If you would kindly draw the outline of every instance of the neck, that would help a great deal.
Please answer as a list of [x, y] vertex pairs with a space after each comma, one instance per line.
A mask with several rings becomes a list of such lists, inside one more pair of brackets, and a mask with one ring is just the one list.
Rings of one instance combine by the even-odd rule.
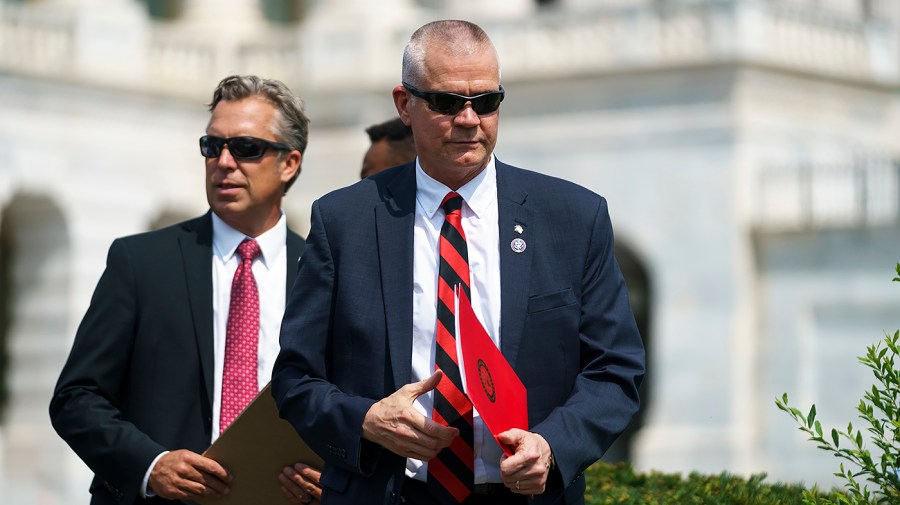
[[456, 191], [479, 175], [487, 167], [487, 160], [480, 167], [462, 170], [434, 170], [430, 169], [423, 164], [422, 168], [425, 173], [434, 179], [443, 184], [452, 190]]
[[238, 216], [225, 216], [217, 214], [224, 222], [237, 231], [251, 238], [256, 238], [274, 227], [278, 222], [281, 216], [280, 207], [272, 213], [262, 218], [244, 215]]

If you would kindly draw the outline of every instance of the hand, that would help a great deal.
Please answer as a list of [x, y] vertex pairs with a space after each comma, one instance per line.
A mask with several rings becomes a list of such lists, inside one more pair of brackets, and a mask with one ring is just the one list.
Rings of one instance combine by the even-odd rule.
[[500, 466], [501, 478], [505, 485], [515, 493], [530, 495], [542, 494], [545, 489], [551, 465], [551, 457], [552, 451], [549, 445], [541, 435], [517, 429], [512, 429], [498, 435], [498, 439], [513, 448], [514, 452], [512, 456], [502, 458]]
[[148, 487], [157, 495], [168, 500], [185, 499], [190, 499], [200, 496], [223, 496], [229, 492], [228, 484], [231, 480], [231, 476], [220, 464], [215, 461], [188, 450], [176, 450], [163, 455], [156, 463], [151, 472], [148, 482]]
[[297, 463], [292, 467], [285, 467], [278, 478], [282, 485], [281, 489], [292, 503], [301, 504], [306, 504], [315, 503], [321, 499], [322, 493], [320, 482], [321, 473], [313, 468], [301, 463]]
[[372, 441], [401, 456], [427, 461], [433, 458], [441, 450], [449, 445], [459, 433], [458, 429], [442, 425], [424, 416], [414, 408], [413, 403], [417, 397], [434, 389], [440, 381], [443, 375], [441, 371], [436, 371], [432, 376], [419, 382], [405, 385], [396, 392], [374, 404], [366, 414], [363, 423], [363, 438]]

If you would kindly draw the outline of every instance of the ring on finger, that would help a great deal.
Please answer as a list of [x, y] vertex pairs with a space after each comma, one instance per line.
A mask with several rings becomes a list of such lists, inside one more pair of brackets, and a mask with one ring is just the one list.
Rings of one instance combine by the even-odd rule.
[[520, 482], [518, 479], [515, 483], [515, 487], [517, 491], [520, 490]]

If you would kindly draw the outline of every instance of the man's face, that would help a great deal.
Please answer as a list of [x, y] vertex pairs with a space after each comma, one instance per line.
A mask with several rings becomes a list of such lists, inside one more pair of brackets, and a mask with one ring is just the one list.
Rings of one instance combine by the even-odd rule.
[[[280, 209], [285, 185], [299, 168], [301, 157], [299, 151], [284, 152], [269, 148], [259, 159], [236, 160], [226, 145], [217, 158], [206, 158], [206, 183], [207, 199], [212, 210], [230, 226], [250, 236], [256, 236], [272, 227], [280, 217]], [[235, 101], [221, 101], [213, 110], [206, 134], [224, 138], [249, 136], [274, 142], [282, 142], [275, 134], [275, 116], [277, 112], [273, 105], [258, 97], [250, 97]]]
[[[401, 85], [393, 91], [396, 106], [402, 120], [412, 128], [419, 160], [426, 173], [454, 189], [469, 181], [484, 168], [496, 144], [499, 110], [485, 114], [476, 114], [469, 103], [455, 115], [442, 114], [431, 110], [424, 99], [413, 97]], [[489, 47], [471, 56], [454, 56], [432, 45], [427, 52], [423, 83], [411, 83], [422, 91], [433, 92], [450, 92], [468, 96], [499, 90], [499, 67], [494, 53]]]

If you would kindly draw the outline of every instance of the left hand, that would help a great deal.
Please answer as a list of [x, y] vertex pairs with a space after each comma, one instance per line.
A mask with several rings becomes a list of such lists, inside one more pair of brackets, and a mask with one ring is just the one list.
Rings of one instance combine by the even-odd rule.
[[285, 467], [282, 472], [278, 477], [283, 492], [292, 503], [299, 504], [304, 504], [317, 503], [321, 499], [322, 493], [320, 482], [321, 473], [313, 468], [301, 463], [296, 463], [293, 467], [289, 466]]
[[512, 429], [498, 435], [498, 439], [514, 449], [514, 454], [501, 460], [500, 468], [502, 482], [514, 493], [528, 495], [542, 494], [545, 490], [551, 465], [551, 448], [545, 439], [538, 434], [517, 429]]

